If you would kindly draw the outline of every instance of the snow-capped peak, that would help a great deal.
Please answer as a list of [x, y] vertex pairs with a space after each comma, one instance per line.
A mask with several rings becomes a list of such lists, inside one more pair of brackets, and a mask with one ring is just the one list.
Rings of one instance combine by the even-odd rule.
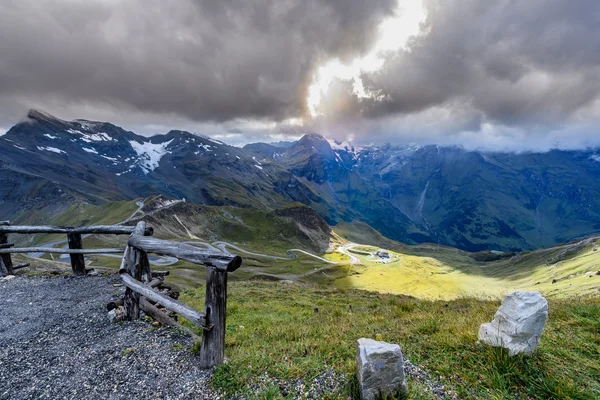
[[348, 141], [338, 142], [340, 141], [329, 139], [326, 140], [329, 142], [330, 146], [333, 150], [344, 150], [352, 152], [354, 151], [354, 145]]

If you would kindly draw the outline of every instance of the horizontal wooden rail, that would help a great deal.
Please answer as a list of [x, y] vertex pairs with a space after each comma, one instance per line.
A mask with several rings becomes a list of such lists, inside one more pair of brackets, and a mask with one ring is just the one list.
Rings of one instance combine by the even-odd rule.
[[164, 295], [156, 291], [150, 286], [135, 279], [127, 273], [121, 273], [120, 275], [125, 285], [135, 292], [148, 299], [160, 304], [164, 307], [176, 313], [205, 330], [210, 330], [213, 326], [208, 325], [204, 314], [201, 313], [178, 301]]
[[128, 240], [128, 245], [146, 252], [170, 256], [196, 264], [214, 267], [223, 272], [232, 272], [238, 269], [242, 263], [242, 258], [238, 256], [230, 255], [198, 248], [193, 246], [182, 243], [151, 238], [134, 235]]
[[123, 253], [124, 249], [111, 248], [97, 249], [71, 249], [55, 248], [35, 247], [30, 248], [16, 248], [0, 249], [0, 254], [23, 253], [43, 253], [66, 254], [99, 254], [108, 253], [112, 254]]
[[190, 329], [180, 324], [166, 314], [159, 310], [158, 308], [147, 301], [142, 297], [140, 300], [140, 309], [148, 315], [152, 316], [156, 320], [162, 324], [160, 325], [175, 327], [184, 331], [188, 333], [197, 342], [201, 341], [201, 337], [197, 335]]
[[[135, 228], [134, 226], [93, 226], [73, 227], [51, 226], [20, 226], [0, 225], [0, 233], [27, 234], [47, 233], [48, 234], [56, 233], [73, 234], [103, 234], [126, 235], [131, 235]], [[149, 227], [145, 229], [144, 235], [149, 236], [153, 235], [153, 228]]]

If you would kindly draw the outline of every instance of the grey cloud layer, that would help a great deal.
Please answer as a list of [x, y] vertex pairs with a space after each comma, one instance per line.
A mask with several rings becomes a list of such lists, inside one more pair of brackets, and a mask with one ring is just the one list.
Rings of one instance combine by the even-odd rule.
[[179, 114], [195, 120], [225, 120], [244, 117], [279, 119], [302, 114], [304, 110], [305, 87], [319, 61], [333, 56], [348, 57], [368, 47], [378, 22], [393, 8], [393, 0], [360, 1], [326, 0], [291, 1], [287, 0], [211, 1], [190, 1], [134, 0], [119, 2], [113, 0], [63, 1], [11, 0], [0, 3], [0, 91], [4, 105], [15, 99], [21, 103], [46, 97], [53, 102], [74, 102], [103, 103], [150, 112]]
[[[332, 57], [347, 59], [365, 52], [375, 37], [377, 24], [395, 8], [396, 0], [274, 0], [222, 1], [103, 0], [11, 0], [0, 2], [0, 125], [32, 105], [60, 113], [63, 108], [71, 113], [84, 111], [110, 119], [111, 112], [152, 117], [154, 124], [179, 118], [201, 123], [230, 121], [244, 118], [274, 121], [306, 115], [306, 90], [317, 67]], [[558, 142], [572, 140], [571, 146], [599, 145], [594, 128], [600, 121], [600, 5], [594, 0], [424, 0], [428, 15], [423, 34], [411, 42], [410, 51], [389, 55], [382, 71], [362, 76], [365, 86], [384, 95], [384, 101], [357, 99], [352, 93], [352, 82], [334, 81], [322, 107], [327, 115], [306, 128], [342, 138], [350, 134], [359, 140], [421, 140], [429, 142], [505, 146], [518, 140], [530, 147], [550, 148]], [[288, 131], [286, 126], [263, 130], [267, 133]], [[251, 130], [255, 138], [262, 130]]]

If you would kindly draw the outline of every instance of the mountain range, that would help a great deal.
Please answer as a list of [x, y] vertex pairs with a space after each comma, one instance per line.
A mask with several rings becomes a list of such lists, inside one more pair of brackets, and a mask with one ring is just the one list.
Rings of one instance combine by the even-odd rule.
[[330, 224], [357, 221], [370, 225], [387, 237], [410, 244], [428, 242], [448, 245], [471, 251], [490, 250], [516, 251], [545, 247], [600, 231], [600, 153], [593, 149], [570, 151], [553, 150], [545, 153], [512, 153], [468, 151], [459, 147], [378, 145], [359, 147], [329, 140], [319, 134], [309, 134], [294, 142], [256, 143], [239, 148], [205, 136], [176, 130], [147, 138], [109, 123], [83, 120], [66, 121], [38, 110], [31, 110], [24, 119], [0, 137], [0, 219], [18, 219], [35, 212], [42, 224], [44, 216], [56, 215], [76, 202], [99, 204], [160, 194], [198, 204], [226, 205], [270, 211], [298, 202], [311, 207]]

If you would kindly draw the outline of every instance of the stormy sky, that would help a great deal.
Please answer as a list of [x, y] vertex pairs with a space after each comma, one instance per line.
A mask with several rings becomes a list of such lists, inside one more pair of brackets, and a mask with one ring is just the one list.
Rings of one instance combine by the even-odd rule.
[[338, 140], [350, 139], [358, 144], [386, 142], [452, 144], [491, 150], [546, 150], [552, 148], [580, 148], [600, 145], [600, 6], [596, 0], [264, 0], [178, 0], [4, 0], [0, 2], [0, 133], [19, 121], [30, 108], [39, 108], [65, 119], [80, 118], [109, 121], [144, 134], [163, 133], [173, 128], [213, 135], [231, 144], [292, 139], [306, 132], [317, 132]]

